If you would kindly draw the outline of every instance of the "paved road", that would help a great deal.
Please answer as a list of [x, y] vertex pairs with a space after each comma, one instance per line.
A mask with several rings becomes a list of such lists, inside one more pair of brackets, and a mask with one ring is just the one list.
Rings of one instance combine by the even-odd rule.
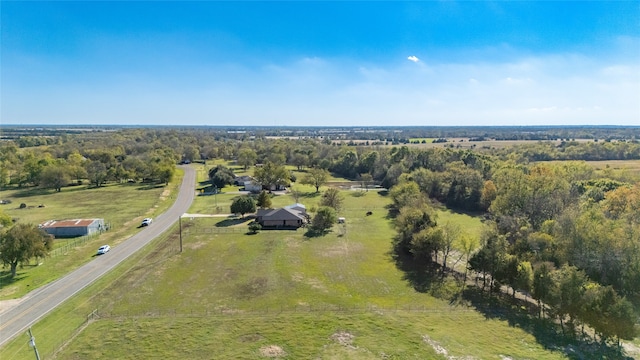
[[113, 247], [109, 253], [98, 257], [76, 270], [62, 278], [30, 293], [17, 305], [0, 314], [0, 346], [4, 345], [7, 341], [20, 334], [52, 310], [115, 267], [129, 256], [139, 250], [174, 224], [182, 214], [186, 212], [194, 199], [195, 191], [195, 170], [189, 167], [183, 167], [185, 174], [176, 201], [169, 210], [156, 218], [151, 226], [146, 227], [138, 233], [117, 246]]

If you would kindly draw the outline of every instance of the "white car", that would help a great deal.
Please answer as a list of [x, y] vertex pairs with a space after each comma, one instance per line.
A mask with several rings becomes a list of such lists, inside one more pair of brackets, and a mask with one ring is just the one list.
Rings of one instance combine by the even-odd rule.
[[110, 246], [108, 245], [102, 245], [98, 250], [97, 255], [101, 255], [105, 254], [110, 250]]
[[140, 226], [142, 227], [150, 225], [153, 221], [152, 218], [144, 218]]

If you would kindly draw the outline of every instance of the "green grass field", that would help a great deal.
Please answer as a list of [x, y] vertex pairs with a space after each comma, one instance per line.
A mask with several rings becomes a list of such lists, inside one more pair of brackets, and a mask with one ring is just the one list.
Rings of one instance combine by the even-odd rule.
[[[186, 218], [182, 220], [184, 252], [179, 254], [178, 228], [174, 228], [140, 253], [56, 310], [33, 327], [41, 354], [59, 359], [215, 358], [220, 359], [259, 359], [263, 358], [316, 359], [565, 359], [563, 343], [552, 339], [556, 335], [542, 333], [529, 320], [473, 309], [470, 299], [451, 300], [446, 296], [459, 290], [454, 282], [431, 281], [415, 267], [402, 266], [390, 253], [394, 232], [386, 208], [389, 198], [376, 192], [342, 191], [346, 203], [339, 215], [346, 218], [346, 224], [334, 226], [333, 231], [322, 237], [306, 237], [304, 228], [294, 231], [262, 231], [255, 235], [246, 235], [248, 219], [224, 218]], [[438, 222], [455, 224], [468, 234], [477, 236], [482, 227], [479, 218], [444, 210], [438, 210]], [[0, 359], [28, 359], [34, 357], [25, 335], [0, 348]], [[189, 213], [207, 213], [217, 199], [211, 196], [198, 196]], [[313, 187], [301, 187], [301, 202], [311, 209], [319, 199]], [[294, 203], [290, 195], [273, 197], [273, 207]], [[218, 204], [229, 203], [236, 194], [219, 194]], [[98, 316], [87, 318], [96, 309]]]
[[[134, 358], [208, 358], [243, 359], [275, 358], [360, 359], [436, 359], [473, 357], [479, 359], [507, 357], [514, 359], [564, 359], [562, 352], [546, 349], [534, 335], [500, 318], [494, 319], [461, 305], [454, 305], [416, 289], [414, 276], [399, 268], [390, 253], [390, 240], [394, 233], [385, 208], [388, 198], [375, 192], [356, 194], [344, 190], [346, 226], [338, 225], [327, 236], [306, 238], [303, 231], [263, 231], [256, 235], [246, 235], [246, 221], [230, 221], [224, 218], [196, 218], [183, 220], [184, 253], [177, 253], [177, 230], [158, 240], [126, 265], [95, 284], [34, 327], [44, 353], [52, 354], [58, 347], [57, 359]], [[13, 341], [0, 352], [1, 359], [25, 359], [33, 356], [24, 338]], [[476, 234], [481, 225], [479, 220], [466, 215], [442, 211], [439, 218], [458, 225]], [[100, 316], [81, 331], [75, 330], [95, 308]], [[300, 201], [310, 207], [319, 198], [310, 192]], [[293, 202], [289, 196], [274, 197], [274, 206]], [[212, 197], [200, 197], [197, 202], [213, 201]], [[61, 346], [75, 332], [74, 340]]]
[[[38, 266], [26, 266], [18, 269], [17, 277], [11, 280], [9, 269], [5, 268], [0, 271], [0, 300], [17, 298], [36, 288], [52, 281], [91, 260], [99, 246], [106, 243], [115, 246], [139, 230], [138, 226], [142, 218], [154, 216], [165, 211], [173, 202], [173, 194], [183, 178], [180, 170], [170, 186], [150, 186], [143, 184], [113, 184], [100, 188], [91, 188], [84, 186], [66, 187], [59, 193], [47, 190], [29, 188], [1, 191], [0, 198], [12, 200], [11, 204], [1, 205], [4, 212], [21, 222], [37, 224], [54, 219], [103, 218], [111, 226], [111, 230], [99, 236], [92, 237], [87, 241], [72, 248], [63, 255], [47, 258]], [[56, 241], [55, 248], [79, 241], [77, 239], [61, 239]], [[27, 208], [19, 209], [20, 202], [27, 204]], [[45, 207], [38, 207], [41, 203]]]

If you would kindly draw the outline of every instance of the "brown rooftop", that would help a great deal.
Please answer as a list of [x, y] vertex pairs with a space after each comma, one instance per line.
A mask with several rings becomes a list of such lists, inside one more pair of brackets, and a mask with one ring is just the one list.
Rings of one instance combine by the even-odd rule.
[[44, 228], [67, 227], [84, 227], [88, 226], [98, 219], [74, 219], [70, 220], [50, 220], [46, 222], [39, 225]]

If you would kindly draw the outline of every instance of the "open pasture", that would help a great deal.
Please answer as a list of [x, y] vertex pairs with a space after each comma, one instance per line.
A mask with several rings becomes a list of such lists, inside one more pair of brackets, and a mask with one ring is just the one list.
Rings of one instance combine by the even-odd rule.
[[[416, 285], [418, 274], [410, 274], [400, 268], [390, 252], [390, 240], [394, 233], [385, 207], [389, 200], [385, 196], [372, 192], [356, 195], [344, 190], [346, 225], [336, 225], [327, 236], [306, 238], [304, 228], [297, 231], [262, 231], [255, 235], [246, 235], [247, 220], [230, 221], [224, 218], [196, 218], [183, 220], [184, 253], [177, 253], [177, 230], [158, 242], [126, 270], [94, 287], [94, 292], [75, 299], [73, 313], [88, 314], [97, 309], [99, 315], [55, 356], [59, 359], [172, 357], [253, 359], [268, 358], [374, 359], [510, 358], [563, 359], [562, 350], [547, 350], [532, 334], [500, 318], [491, 318], [460, 303], [452, 303], [431, 296], [423, 284]], [[441, 212], [441, 219], [468, 227], [473, 233], [479, 228], [480, 220], [462, 214]], [[10, 359], [21, 359], [32, 355], [24, 345], [12, 344]], [[39, 331], [43, 337], [56, 326], [50, 322]]]
[[[140, 221], [145, 217], [152, 217], [168, 208], [173, 202], [173, 195], [182, 179], [182, 172], [178, 171], [174, 181], [168, 186], [159, 186], [143, 184], [112, 184], [99, 188], [92, 188], [85, 186], [64, 187], [60, 193], [34, 188], [7, 190], [2, 191], [0, 198], [12, 200], [10, 204], [1, 205], [4, 212], [23, 223], [38, 224], [51, 219], [104, 218], [110, 229], [99, 236], [91, 236], [87, 241], [79, 243], [77, 239], [60, 239], [58, 244], [54, 243], [54, 248], [64, 247], [69, 248], [63, 255], [47, 258], [30, 266], [19, 267], [16, 278], [11, 279], [8, 267], [0, 270], [0, 299], [11, 299], [19, 297], [36, 288], [54, 280], [92, 259], [98, 247], [103, 244], [116, 245], [137, 231]], [[18, 207], [24, 202], [28, 207], [22, 209]], [[72, 244], [79, 244], [74, 247], [68, 247]], [[45, 207], [38, 207], [41, 203]]]
[[640, 176], [640, 160], [608, 160], [606, 161], [587, 161], [588, 164], [592, 166], [596, 169], [602, 171], [625, 171], [635, 175], [636, 176]]

